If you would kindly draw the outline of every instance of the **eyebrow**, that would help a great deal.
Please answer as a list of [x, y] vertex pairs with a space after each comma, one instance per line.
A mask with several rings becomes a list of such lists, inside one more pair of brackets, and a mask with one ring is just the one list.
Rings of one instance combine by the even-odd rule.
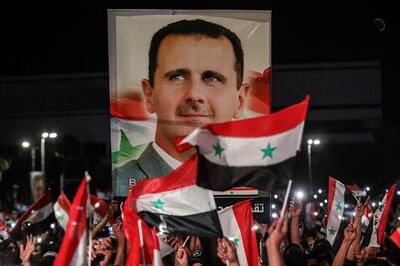
[[173, 76], [183, 75], [187, 75], [191, 72], [190, 71], [184, 68], [179, 68], [181, 69], [176, 69], [169, 71], [166, 73], [165, 73], [163, 77], [166, 79], [168, 79]]
[[210, 76], [214, 76], [215, 77], [219, 80], [220, 80], [221, 83], [225, 83], [227, 79], [224, 75], [216, 71], [210, 70], [206, 71], [202, 74], [202, 77]]

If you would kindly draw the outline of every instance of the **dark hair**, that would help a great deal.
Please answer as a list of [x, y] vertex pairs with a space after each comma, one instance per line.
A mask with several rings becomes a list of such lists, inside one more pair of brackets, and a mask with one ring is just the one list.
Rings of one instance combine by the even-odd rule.
[[290, 266], [307, 266], [307, 257], [299, 245], [292, 243], [286, 247], [284, 251], [284, 255], [285, 265]]
[[150, 46], [149, 55], [149, 63], [148, 76], [150, 84], [153, 88], [154, 84], [154, 74], [157, 67], [157, 57], [160, 44], [168, 35], [200, 35], [216, 39], [222, 37], [226, 37], [232, 44], [235, 56], [235, 65], [234, 67], [237, 74], [237, 87], [240, 88], [243, 80], [243, 73], [244, 65], [243, 52], [240, 40], [237, 35], [228, 29], [220, 25], [199, 19], [194, 20], [181, 20], [167, 25], [159, 30], [153, 35]]

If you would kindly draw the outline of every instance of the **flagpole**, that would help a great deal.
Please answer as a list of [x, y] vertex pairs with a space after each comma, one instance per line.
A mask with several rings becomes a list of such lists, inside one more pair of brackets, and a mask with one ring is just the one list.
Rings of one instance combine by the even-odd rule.
[[182, 247], [186, 247], [185, 246], [190, 237], [190, 235], [188, 236], [187, 237], [182, 246]]
[[284, 200], [283, 205], [281, 211], [280, 217], [282, 218], [284, 216], [286, 208], [289, 195], [291, 188], [292, 182], [291, 178], [288, 183], [288, 184]]
[[144, 248], [144, 243], [142, 227], [142, 220], [139, 219], [138, 221], [139, 237], [140, 242], [141, 250], [143, 261], [143, 265], [146, 265], [145, 255]]
[[[91, 179], [90, 174], [89, 176], [88, 171], [85, 171], [86, 186], [87, 194], [87, 213], [86, 213], [88, 221], [87, 227], [88, 235], [87, 233], [88, 240], [88, 244], [89, 252], [90, 252], [91, 252], [92, 248], [92, 215], [91, 211], [92, 211], [91, 207], [90, 192], [90, 188], [89, 183]], [[91, 258], [89, 253], [88, 256], [88, 266], [91, 266]]]

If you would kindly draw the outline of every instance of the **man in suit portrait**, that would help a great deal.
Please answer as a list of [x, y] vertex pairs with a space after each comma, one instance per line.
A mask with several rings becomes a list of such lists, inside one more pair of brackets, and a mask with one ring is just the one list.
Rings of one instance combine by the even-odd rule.
[[176, 137], [188, 134], [198, 127], [212, 123], [218, 123], [240, 118], [244, 108], [248, 85], [243, 83], [243, 51], [240, 40], [235, 33], [220, 25], [203, 20], [197, 19], [195, 20], [181, 20], [167, 25], [159, 30], [153, 35], [150, 46], [149, 57], [148, 79], [143, 79], [141, 83], [143, 93], [145, 97], [147, 111], [156, 114], [157, 118], [155, 140], [149, 144], [137, 160], [132, 160], [115, 170], [113, 183], [117, 185], [116, 194], [120, 196], [127, 196], [130, 187], [134, 185], [140, 179], [164, 176], [181, 165], [186, 160], [195, 153], [194, 147], [181, 153], [176, 151], [174, 141]]

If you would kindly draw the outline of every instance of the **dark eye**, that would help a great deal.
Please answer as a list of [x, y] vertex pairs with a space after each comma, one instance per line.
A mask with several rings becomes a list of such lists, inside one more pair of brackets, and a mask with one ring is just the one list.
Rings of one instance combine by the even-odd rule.
[[221, 81], [214, 75], [207, 75], [205, 76], [204, 77], [204, 81], [210, 83]]

